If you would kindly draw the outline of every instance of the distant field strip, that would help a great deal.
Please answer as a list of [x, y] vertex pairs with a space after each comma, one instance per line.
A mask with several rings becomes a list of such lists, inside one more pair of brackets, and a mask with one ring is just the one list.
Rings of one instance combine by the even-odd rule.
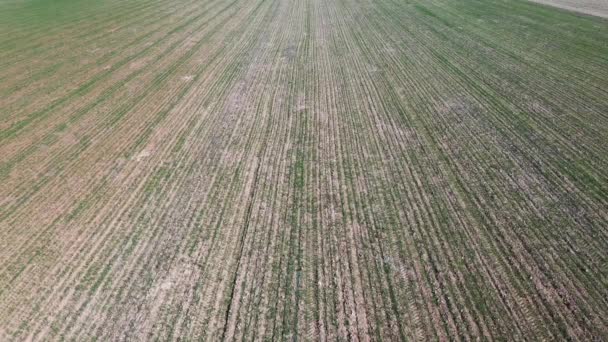
[[608, 1], [602, 0], [586, 0], [582, 1], [576, 0], [530, 0], [542, 4], [553, 6], [567, 10], [581, 13], [591, 15], [600, 16], [598, 17], [608, 18]]
[[443, 340], [608, 340], [608, 20], [575, 14], [521, 0], [247, 0], [58, 0], [0, 1], [0, 341], [47, 340]]

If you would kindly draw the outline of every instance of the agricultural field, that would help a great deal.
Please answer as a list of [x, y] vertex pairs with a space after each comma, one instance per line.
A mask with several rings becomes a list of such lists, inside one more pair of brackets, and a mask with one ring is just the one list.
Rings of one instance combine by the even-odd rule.
[[0, 0], [0, 341], [49, 340], [89, 341], [200, 340], [393, 340], [608, 340], [608, 19], [519, 0]]

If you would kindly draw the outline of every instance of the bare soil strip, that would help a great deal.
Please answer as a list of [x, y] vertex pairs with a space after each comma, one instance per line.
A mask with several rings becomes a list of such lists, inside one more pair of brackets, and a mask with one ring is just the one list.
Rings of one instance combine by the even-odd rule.
[[581, 13], [605, 18], [608, 18], [608, 2], [603, 0], [588, 0], [584, 1], [562, 0], [530, 0], [534, 2], [552, 6], [567, 10]]

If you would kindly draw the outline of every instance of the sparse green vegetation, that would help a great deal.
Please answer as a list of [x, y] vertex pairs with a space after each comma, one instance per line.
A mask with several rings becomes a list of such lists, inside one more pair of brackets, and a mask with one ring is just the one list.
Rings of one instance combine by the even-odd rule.
[[45, 340], [479, 340], [603, 340], [608, 338], [608, 46], [608, 20], [520, 0], [249, 0], [58, 0], [0, 0], [0, 341]]

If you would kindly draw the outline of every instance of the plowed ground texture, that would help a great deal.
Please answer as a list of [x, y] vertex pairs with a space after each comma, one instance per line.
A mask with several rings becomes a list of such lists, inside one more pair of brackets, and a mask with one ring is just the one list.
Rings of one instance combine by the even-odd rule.
[[0, 2], [0, 340], [136, 341], [147, 340], [537, 340], [608, 340], [608, 20], [517, 0], [17, 0]]

